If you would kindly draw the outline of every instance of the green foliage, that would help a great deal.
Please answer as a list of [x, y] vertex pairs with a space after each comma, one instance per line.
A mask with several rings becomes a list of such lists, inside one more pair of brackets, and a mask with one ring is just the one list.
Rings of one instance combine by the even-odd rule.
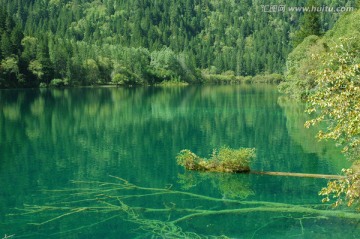
[[[343, 16], [335, 25], [333, 29], [329, 31], [321, 38], [314, 36], [309, 36], [290, 53], [287, 60], [286, 80], [280, 86], [280, 90], [296, 98], [301, 98], [307, 100], [307, 111], [314, 118], [305, 123], [306, 128], [318, 124], [325, 125], [325, 128], [319, 132], [317, 136], [321, 140], [331, 139], [343, 147], [343, 151], [349, 159], [358, 160], [360, 153], [360, 52], [360, 11], [359, 10]], [[355, 170], [344, 170], [345, 175], [345, 179], [330, 182], [326, 188], [323, 188], [320, 194], [326, 196], [325, 201], [329, 201], [331, 197], [336, 199], [335, 206], [341, 205], [345, 200], [349, 206], [356, 204], [358, 208], [359, 200], [359, 167]]]
[[39, 84], [39, 88], [47, 88], [48, 86], [46, 83], [42, 82]]
[[327, 187], [322, 189], [319, 194], [325, 197], [322, 202], [328, 202], [332, 199], [329, 198], [336, 198], [336, 202], [333, 205], [334, 207], [341, 206], [345, 201], [348, 207], [354, 207], [360, 211], [360, 172], [359, 167], [356, 171], [349, 169], [344, 169], [342, 173], [345, 173], [345, 178], [336, 181], [332, 181], [328, 183]]
[[326, 54], [315, 59], [316, 61], [320, 61], [323, 67], [314, 72], [316, 87], [313, 91], [308, 99], [309, 108], [306, 111], [310, 113], [317, 112], [316, 117], [306, 123], [307, 127], [324, 121], [328, 122], [326, 132], [320, 131], [318, 135], [319, 139], [334, 139], [339, 143], [344, 145], [344, 152], [360, 147], [360, 56], [360, 34], [351, 38], [344, 38], [332, 49]]
[[210, 74], [210, 70], [204, 70], [202, 73], [202, 78], [204, 83], [217, 84], [237, 84], [244, 83], [248, 84], [255, 83], [259, 83], [278, 84], [284, 80], [284, 79], [283, 75], [274, 73], [272, 74], [259, 74], [255, 76], [236, 76], [235, 77], [234, 72], [230, 71], [225, 72], [221, 74]]
[[283, 75], [274, 73], [272, 74], [260, 74], [255, 76], [251, 78], [251, 83], [266, 83], [277, 84], [281, 83], [284, 79]]
[[0, 62], [0, 74], [1, 72], [0, 79], [0, 86], [3, 85], [6, 87], [12, 87], [18, 85], [22, 79], [22, 75], [20, 74], [19, 65], [18, 66], [19, 61], [18, 57], [14, 55], [10, 55], [12, 56], [7, 57]]
[[344, 37], [350, 37], [355, 34], [359, 32], [360, 26], [360, 22], [359, 20], [360, 16], [360, 12], [358, 7], [357, 10], [348, 14], [343, 15], [336, 23], [332, 29], [327, 32], [324, 36], [324, 39], [328, 42], [329, 46], [331, 41], [337, 41], [339, 38]]
[[313, 36], [309, 36], [289, 54], [286, 62], [285, 77], [285, 81], [281, 83], [279, 87], [280, 91], [294, 98], [306, 100], [311, 90], [316, 87], [315, 78], [316, 76], [312, 75], [313, 71], [318, 69], [322, 69], [322, 62], [313, 58], [313, 55], [319, 55], [326, 54], [338, 42], [340, 37], [350, 37], [360, 33], [360, 11], [358, 10], [345, 15], [344, 15], [337, 21], [332, 30], [326, 32], [323, 37]]
[[171, 81], [178, 77], [179, 79], [181, 72], [180, 73], [181, 67], [176, 55], [172, 50], [168, 48], [165, 48], [159, 51], [153, 51], [151, 54], [151, 61], [147, 71], [149, 79], [151, 82], [158, 83], [165, 81]]
[[[335, 25], [334, 29], [326, 33], [324, 37], [320, 38], [313, 36], [307, 38], [289, 55], [287, 63], [286, 81], [280, 85], [280, 89], [284, 92], [298, 98], [306, 99], [308, 104], [307, 112], [312, 114], [313, 119], [306, 122], [305, 126], [308, 127], [315, 124], [326, 123], [326, 128], [318, 133], [318, 139], [334, 139], [338, 144], [343, 146], [343, 152], [351, 159], [358, 159], [360, 151], [360, 75], [360, 44], [359, 46], [360, 38], [359, 25], [360, 11], [356, 12], [346, 15]], [[330, 196], [336, 199], [335, 207], [346, 201], [349, 206], [359, 203], [359, 171], [344, 170], [346, 175], [345, 179], [330, 182], [327, 187], [322, 190], [320, 194], [326, 196], [325, 201], [330, 200]]]
[[228, 172], [233, 173], [246, 172], [250, 171], [249, 165], [251, 160], [255, 158], [255, 149], [251, 148], [242, 148], [235, 150], [227, 147], [223, 147], [218, 150], [214, 150], [210, 158], [210, 159], [201, 158], [189, 150], [182, 150], [177, 156], [177, 163], [184, 167], [188, 170], [203, 171]]
[[255, 149], [251, 149], [243, 148], [237, 150], [231, 149], [227, 147], [222, 147], [218, 152], [214, 151], [212, 155], [211, 160], [213, 160], [218, 163], [218, 167], [223, 169], [226, 173], [227, 171], [232, 172], [236, 172], [249, 171], [250, 169], [249, 165], [251, 161], [251, 160], [255, 158]]
[[311, 89], [315, 88], [314, 76], [310, 73], [320, 65], [319, 61], [315, 61], [311, 58], [312, 54], [316, 53], [320, 54], [320, 53], [325, 51], [324, 42], [318, 37], [313, 35], [308, 37], [291, 52], [288, 56], [286, 64], [285, 76], [285, 80], [279, 86], [279, 91], [288, 95], [293, 98], [300, 99], [306, 99]]
[[[310, 95], [308, 99], [308, 107], [307, 112], [312, 113], [316, 113], [315, 118], [306, 122], [306, 127], [324, 122], [328, 123], [325, 131], [321, 131], [317, 134], [319, 139], [332, 139], [344, 147], [343, 150], [350, 158], [358, 159], [360, 151], [360, 53], [360, 33], [350, 38], [343, 38], [335, 47], [325, 54], [316, 58], [315, 60], [321, 62], [321, 67], [314, 72], [316, 87]], [[329, 182], [326, 188], [321, 189], [320, 195], [326, 196], [323, 201], [325, 202], [330, 201], [330, 196], [337, 199], [333, 206], [340, 206], [345, 200], [348, 206], [354, 205], [360, 210], [360, 169], [358, 167], [354, 169], [342, 170], [345, 174], [345, 178], [340, 180]]]
[[59, 87], [63, 87], [69, 85], [69, 83], [68, 79], [54, 79], [50, 82], [49, 86], [51, 87], [55, 87], [55, 88]]
[[11, 55], [12, 53], [12, 47], [11, 42], [9, 36], [5, 31], [1, 36], [1, 43], [0, 41], [1, 45], [0, 46], [1, 50], [1, 54], [3, 57], [7, 57]]
[[126, 74], [125, 76], [120, 84], [125, 85], [138, 85], [142, 84], [142, 80], [136, 75], [130, 72], [127, 72], [127, 76]]
[[14, 74], [19, 74], [18, 61], [18, 59], [14, 56], [10, 57], [8, 57], [1, 61], [1, 69], [5, 72], [3, 73]]
[[114, 70], [111, 82], [114, 84], [119, 85], [128, 85], [126, 86], [135, 85], [139, 85], [144, 83], [141, 78], [137, 75], [131, 72], [124, 67], [119, 67]]
[[233, 74], [213, 74], [209, 74], [205, 71], [203, 72], [202, 73], [203, 79], [205, 83], [225, 84], [237, 83], [238, 82], [240, 83], [243, 78], [244, 77], [237, 77]]
[[43, 67], [41, 63], [37, 60], [34, 60], [29, 63], [28, 70], [40, 80], [41, 80], [44, 74], [43, 69]]
[[207, 170], [206, 164], [207, 164], [205, 159], [201, 158], [189, 150], [185, 149], [185, 150], [180, 151], [180, 153], [176, 156], [177, 162], [179, 165], [184, 167], [188, 170], [204, 171]]
[[111, 82], [116, 85], [120, 85], [125, 83], [124, 82], [126, 81], [126, 76], [123, 74], [119, 73], [115, 73], [112, 77], [112, 78]]
[[100, 80], [100, 73], [99, 68], [97, 62], [93, 59], [86, 59], [83, 63], [83, 68], [86, 74], [86, 78], [89, 82], [90, 84], [94, 84]]

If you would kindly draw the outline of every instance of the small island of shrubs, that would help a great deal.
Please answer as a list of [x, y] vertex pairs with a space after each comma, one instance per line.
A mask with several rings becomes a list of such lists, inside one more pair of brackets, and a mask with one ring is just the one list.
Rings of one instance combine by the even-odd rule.
[[228, 147], [223, 147], [218, 150], [214, 150], [209, 159], [199, 157], [194, 153], [187, 149], [180, 151], [176, 158], [179, 165], [184, 167], [188, 170], [203, 171], [215, 172], [238, 173], [243, 173], [250, 172], [249, 164], [256, 156], [254, 148], [248, 148], [232, 149]]

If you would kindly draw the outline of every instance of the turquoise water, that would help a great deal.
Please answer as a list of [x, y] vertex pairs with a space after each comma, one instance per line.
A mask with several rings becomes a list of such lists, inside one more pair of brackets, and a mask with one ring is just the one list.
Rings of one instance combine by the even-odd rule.
[[[218, 238], [222, 235], [233, 238], [356, 238], [360, 231], [359, 220], [342, 217], [324, 216], [320, 210], [332, 210], [322, 204], [317, 192], [328, 183], [322, 179], [226, 174], [186, 172], [176, 164], [175, 156], [183, 149], [188, 149], [203, 157], [209, 156], [213, 149], [226, 145], [233, 148], [254, 147], [257, 151], [257, 157], [250, 167], [257, 171], [275, 171], [328, 174], [338, 174], [343, 167], [349, 166], [331, 142], [317, 142], [314, 138], [315, 130], [305, 130], [302, 125], [306, 119], [303, 106], [290, 101], [279, 95], [274, 86], [193, 86], [168, 88], [152, 87], [130, 88], [89, 88], [54, 90], [0, 90], [0, 238], [10, 235], [16, 238]], [[308, 208], [318, 210], [309, 212]]]

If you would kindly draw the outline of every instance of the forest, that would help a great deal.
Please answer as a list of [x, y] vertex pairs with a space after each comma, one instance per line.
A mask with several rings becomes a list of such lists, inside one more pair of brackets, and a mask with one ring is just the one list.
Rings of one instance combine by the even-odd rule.
[[[166, 81], [194, 83], [201, 83], [215, 75], [221, 74], [227, 78], [283, 73], [287, 56], [291, 51], [305, 36], [298, 34], [303, 23], [303, 13], [287, 11], [281, 12], [265, 12], [264, 9], [269, 3], [265, 1], [249, 0], [212, 0], [160, 1], [142, 0], [129, 1], [121, 0], [52, 0], [48, 1], [36, 0], [0, 0], [0, 64], [0, 88], [95, 85], [113, 84], [118, 85], [142, 85], [155, 84]], [[318, 17], [318, 35], [332, 27], [341, 14], [337, 13], [320, 13]], [[306, 0], [291, 1], [287, 0], [280, 3], [289, 6], [306, 6]], [[341, 1], [326, 0], [322, 3], [334, 6], [343, 6]], [[353, 6], [355, 2], [349, 1], [346, 6]]]

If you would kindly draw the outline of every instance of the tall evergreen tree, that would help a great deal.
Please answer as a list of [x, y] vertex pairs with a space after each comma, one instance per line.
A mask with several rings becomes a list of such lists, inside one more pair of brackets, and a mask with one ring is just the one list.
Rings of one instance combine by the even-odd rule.
[[299, 44], [308, 36], [313, 35], [317, 35], [317, 36], [321, 35], [321, 31], [320, 14], [321, 10], [319, 6], [316, 1], [317, 0], [309, 0], [307, 5], [305, 9], [309, 9], [304, 13], [304, 15], [301, 22], [302, 22], [300, 29], [295, 33], [295, 36], [293, 40], [293, 45], [295, 46]]
[[11, 55], [12, 53], [13, 48], [11, 42], [10, 38], [7, 32], [3, 32], [1, 36], [1, 44], [0, 46], [1, 50], [1, 54], [2, 58], [5, 58]]

